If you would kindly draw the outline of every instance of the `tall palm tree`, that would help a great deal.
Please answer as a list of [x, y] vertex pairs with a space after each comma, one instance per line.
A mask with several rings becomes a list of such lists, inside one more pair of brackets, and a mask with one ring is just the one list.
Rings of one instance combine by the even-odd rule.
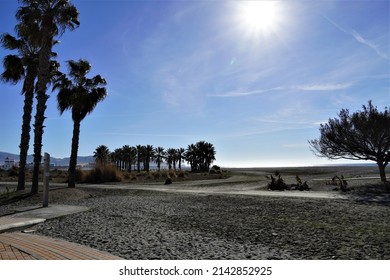
[[211, 164], [215, 159], [215, 151], [214, 146], [210, 143], [204, 141], [200, 141], [195, 144], [196, 148], [196, 151], [198, 159], [197, 160], [199, 164], [199, 171], [202, 172], [208, 172]]
[[216, 152], [213, 144], [204, 141], [200, 141], [195, 144], [188, 145], [188, 147], [184, 154], [186, 161], [190, 164], [192, 172], [208, 172], [211, 164], [215, 159]]
[[206, 142], [205, 151], [204, 150], [205, 161], [204, 170], [209, 172], [210, 166], [215, 159], [216, 152], [214, 147], [213, 144]]
[[121, 148], [117, 148], [110, 154], [112, 162], [114, 163], [119, 170], [123, 170], [122, 169], [124, 165], [124, 156], [123, 149]]
[[71, 110], [74, 124], [69, 169], [69, 174], [68, 188], [75, 188], [75, 176], [79, 143], [80, 127], [81, 121], [89, 114], [93, 111], [97, 104], [107, 97], [107, 92], [105, 87], [106, 81], [99, 75], [89, 78], [85, 77], [90, 72], [91, 66], [88, 61], [84, 60], [75, 61], [72, 60], [68, 61], [69, 71], [69, 78], [64, 74], [60, 73], [53, 86], [53, 90], [59, 89], [57, 97], [58, 105], [61, 114], [67, 110]]
[[103, 145], [100, 145], [95, 149], [93, 157], [95, 158], [95, 162], [97, 166], [103, 167], [109, 162], [110, 152], [107, 146]]
[[179, 170], [181, 170], [181, 164], [184, 158], [185, 149], [183, 148], [178, 148], [176, 151], [177, 159], [179, 167]]
[[157, 164], [157, 167], [160, 172], [161, 169], [161, 164], [164, 160], [166, 157], [166, 153], [164, 148], [162, 147], [157, 147], [154, 152], [155, 154], [155, 160]]
[[124, 145], [122, 148], [123, 155], [124, 159], [125, 165], [126, 170], [131, 172], [133, 162], [134, 163], [135, 163], [136, 157], [136, 149], [133, 147], [128, 146], [130, 145]]
[[146, 145], [144, 148], [144, 170], [148, 172], [149, 172], [150, 168], [150, 161], [154, 159], [154, 147], [151, 145]]
[[38, 48], [37, 43], [32, 34], [36, 34], [38, 27], [37, 25], [32, 25], [29, 27], [22, 24], [18, 24], [15, 29], [19, 38], [16, 38], [7, 33], [2, 35], [0, 39], [1, 43], [4, 48], [17, 51], [17, 55], [9, 55], [4, 58], [3, 65], [5, 70], [1, 75], [1, 79], [7, 82], [11, 82], [15, 84], [24, 78], [22, 92], [24, 95], [24, 101], [22, 123], [22, 130], [20, 144], [19, 170], [17, 190], [25, 190], [25, 169], [27, 161], [27, 156], [29, 147], [30, 135], [30, 126], [32, 115], [34, 91], [34, 85], [38, 69], [37, 65], [38, 59]]
[[45, 118], [44, 114], [46, 109], [46, 103], [48, 99], [47, 87], [51, 77], [50, 64], [50, 59], [54, 42], [54, 37], [61, 35], [68, 29], [72, 30], [79, 26], [78, 17], [78, 12], [74, 5], [67, 0], [18, 0], [22, 5], [18, 10], [16, 16], [21, 23], [28, 26], [38, 24], [40, 30], [39, 34], [39, 45], [40, 47], [38, 57], [38, 78], [36, 92], [37, 103], [34, 128], [34, 160], [33, 181], [31, 191], [32, 195], [38, 192], [38, 180], [40, 164], [42, 159], [41, 150], [42, 150], [43, 126]]
[[144, 149], [145, 147], [141, 145], [137, 145], [136, 147], [137, 157], [137, 171], [139, 174], [140, 170], [140, 165], [142, 161], [144, 154]]
[[191, 169], [191, 172], [197, 172], [198, 170], [197, 154], [196, 150], [197, 150], [196, 146], [193, 144], [188, 145], [188, 146], [184, 155], [186, 160], [190, 165]]
[[172, 148], [168, 148], [170, 149], [167, 149], [167, 155], [166, 159], [168, 164], [169, 169], [172, 169], [172, 165], [175, 171], [176, 170], [177, 154], [176, 149]]

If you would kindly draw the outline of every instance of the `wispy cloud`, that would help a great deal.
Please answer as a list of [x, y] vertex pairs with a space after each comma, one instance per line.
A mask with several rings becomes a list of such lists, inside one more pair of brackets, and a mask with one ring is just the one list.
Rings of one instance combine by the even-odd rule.
[[368, 40], [362, 37], [361, 33], [360, 35], [356, 30], [351, 30], [351, 34], [355, 39], [358, 42], [367, 46], [373, 50], [381, 57], [387, 60], [390, 60], [390, 57], [387, 55], [381, 52], [375, 44]]
[[323, 84], [317, 84], [305, 85], [301, 85], [293, 87], [295, 89], [306, 91], [329, 91], [340, 90], [349, 88], [354, 84], [350, 83], [327, 83]]
[[161, 137], [169, 137], [174, 138], [183, 137], [187, 138], [190, 137], [194, 137], [197, 135], [185, 134], [154, 134], [142, 133], [138, 133], [112, 132], [101, 132], [97, 133], [100, 135], [119, 136], [138, 136], [158, 138]]
[[349, 35], [353, 37], [357, 42], [362, 44], [368, 47], [377, 53], [377, 55], [378, 55], [384, 59], [389, 60], [390, 60], [390, 57], [386, 54], [380, 51], [377, 45], [376, 45], [372, 42], [366, 39], [359, 33], [355, 30], [354, 29], [348, 30], [344, 28], [328, 17], [324, 16], [325, 19], [338, 29], [344, 33]]
[[224, 93], [212, 95], [212, 96], [219, 97], [237, 97], [253, 95], [260, 94], [272, 91], [281, 90], [285, 89], [282, 87], [274, 87], [276, 88], [272, 88], [263, 90], [245, 91], [235, 91]]
[[241, 97], [261, 94], [270, 92], [275, 91], [280, 91], [284, 90], [287, 91], [291, 90], [308, 91], [334, 91], [338, 90], [347, 89], [351, 87], [354, 83], [322, 83], [324, 84], [318, 83], [320, 84], [308, 84], [289, 86], [280, 86], [267, 89], [254, 90], [250, 91], [233, 91], [225, 93], [211, 95], [217, 97]]

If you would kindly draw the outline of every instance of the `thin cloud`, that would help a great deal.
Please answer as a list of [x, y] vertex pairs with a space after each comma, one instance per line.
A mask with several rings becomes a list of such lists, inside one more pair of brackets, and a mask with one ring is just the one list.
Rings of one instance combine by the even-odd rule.
[[261, 94], [273, 91], [287, 90], [285, 91], [291, 90], [314, 91], [329, 91], [340, 90], [349, 88], [354, 84], [350, 83], [326, 83], [324, 84], [318, 84], [300, 85], [287, 87], [283, 87], [281, 86], [268, 89], [248, 91], [234, 91], [225, 93], [217, 94], [212, 95], [212, 96], [217, 97], [241, 97]]
[[355, 30], [348, 30], [344, 28], [328, 17], [326, 16], [324, 16], [325, 19], [338, 29], [344, 33], [349, 35], [353, 37], [357, 42], [367, 46], [368, 47], [374, 51], [381, 57], [384, 59], [389, 60], [390, 60], [390, 57], [379, 50], [379, 49], [375, 44], [370, 41], [366, 39], [359, 33]]
[[225, 93], [212, 95], [212, 96], [219, 97], [238, 97], [254, 95], [260, 94], [272, 91], [281, 90], [285, 89], [282, 87], [276, 87], [274, 88], [262, 90], [248, 91], [236, 91]]
[[182, 137], [194, 137], [197, 135], [185, 134], [157, 134], [139, 133], [131, 133], [113, 132], [102, 132], [97, 134], [102, 135], [121, 136], [143, 136], [156, 138], [161, 137], [169, 137], [173, 138]]
[[376, 45], [368, 40], [367, 40], [360, 35], [357, 31], [353, 30], [352, 29], [351, 34], [355, 39], [357, 41], [362, 44], [366, 45], [367, 46], [373, 50], [381, 57], [387, 60], [390, 60], [389, 56], [388, 56], [380, 51]]
[[330, 91], [346, 89], [351, 87], [352, 85], [352, 83], [327, 83], [325, 84], [319, 84], [303, 85], [292, 87], [295, 89], [306, 91]]

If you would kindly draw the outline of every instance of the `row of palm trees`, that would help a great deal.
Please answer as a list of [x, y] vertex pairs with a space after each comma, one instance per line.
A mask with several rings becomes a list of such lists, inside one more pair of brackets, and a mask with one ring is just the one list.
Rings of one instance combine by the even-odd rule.
[[37, 101], [34, 128], [34, 162], [31, 194], [38, 193], [38, 179], [42, 156], [42, 143], [46, 104], [49, 97], [48, 88], [51, 84], [53, 91], [58, 89], [57, 102], [61, 114], [67, 110], [71, 111], [74, 124], [69, 172], [69, 187], [75, 187], [75, 172], [80, 129], [80, 123], [86, 115], [92, 112], [98, 102], [104, 99], [106, 95], [106, 81], [99, 75], [89, 79], [85, 77], [91, 67], [86, 60], [68, 61], [69, 71], [69, 77], [59, 71], [59, 63], [54, 59], [58, 56], [53, 51], [53, 46], [58, 43], [57, 39], [67, 30], [73, 30], [79, 26], [78, 17], [79, 13], [75, 6], [67, 0], [19, 0], [20, 5], [15, 16], [18, 22], [15, 28], [16, 36], [5, 33], [0, 38], [2, 47], [16, 52], [5, 57], [3, 61], [4, 71], [1, 75], [1, 79], [6, 82], [17, 83], [23, 80], [22, 94], [24, 94], [24, 101], [22, 131], [20, 145], [19, 173], [17, 190], [25, 190], [25, 171], [29, 146], [34, 95]]
[[141, 165], [143, 170], [148, 172], [150, 169], [150, 163], [155, 162], [159, 171], [160, 171], [162, 163], [167, 163], [169, 169], [181, 170], [183, 161], [186, 161], [190, 166], [192, 172], [208, 172], [212, 163], [215, 159], [216, 152], [213, 144], [204, 141], [200, 141], [195, 144], [188, 145], [187, 149], [181, 148], [176, 149], [174, 148], [153, 147], [152, 145], [141, 145], [133, 146], [125, 145], [121, 148], [117, 148], [112, 153], [107, 146], [103, 145], [97, 147], [94, 153], [94, 157], [97, 165], [104, 166], [111, 163], [115, 164], [118, 169], [130, 171], [134, 170], [141, 171]]

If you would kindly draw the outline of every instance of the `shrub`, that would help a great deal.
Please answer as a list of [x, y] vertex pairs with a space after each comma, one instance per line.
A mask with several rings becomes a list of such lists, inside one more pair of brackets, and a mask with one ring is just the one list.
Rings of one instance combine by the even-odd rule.
[[115, 167], [111, 166], [99, 166], [101, 167], [97, 167], [93, 170], [86, 174], [85, 178], [85, 182], [90, 183], [95, 183], [114, 182], [118, 182], [122, 181], [122, 175]]
[[168, 177], [173, 178], [177, 178], [176, 172], [174, 170], [170, 169], [168, 173]]
[[18, 168], [15, 166], [13, 166], [8, 172], [8, 176], [11, 177], [17, 177], [18, 175]]
[[86, 179], [86, 175], [84, 171], [77, 169], [76, 168], [75, 177], [76, 182], [84, 182]]
[[154, 178], [153, 173], [147, 172], [145, 179], [148, 180], [153, 179]]
[[213, 169], [217, 171], [221, 171], [221, 168], [217, 165], [213, 165], [211, 169]]
[[213, 165], [209, 172], [209, 174], [222, 174], [221, 168], [219, 166], [215, 165]]
[[271, 181], [268, 185], [268, 189], [273, 190], [285, 190], [287, 189], [287, 185], [285, 184], [283, 179], [278, 171], [275, 171], [274, 175], [275, 173], [276, 178], [275, 178], [271, 175], [270, 177], [266, 176], [269, 179], [271, 179]]

